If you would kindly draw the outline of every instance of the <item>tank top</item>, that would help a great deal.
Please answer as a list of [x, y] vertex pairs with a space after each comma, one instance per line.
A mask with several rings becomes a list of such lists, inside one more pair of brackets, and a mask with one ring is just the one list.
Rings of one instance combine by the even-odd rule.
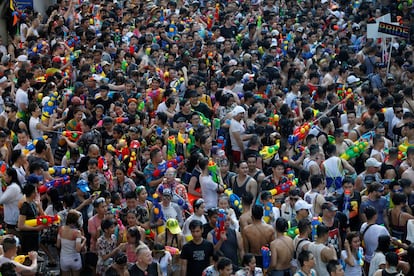
[[398, 216], [397, 222], [395, 225], [393, 222], [391, 212], [389, 212], [389, 221], [391, 232], [391, 236], [403, 241], [405, 241], [406, 237], [406, 232], [407, 228], [406, 225], [400, 225], [400, 218], [402, 214], [402, 212], [400, 212]]
[[324, 244], [320, 244], [310, 243], [308, 247], [308, 250], [314, 255], [315, 261], [315, 269], [317, 273], [317, 275], [329, 275], [329, 274], [326, 267], [327, 267], [326, 263], [322, 261], [321, 254], [322, 250], [326, 247], [325, 246]]
[[[231, 259], [233, 264], [237, 266], [238, 262], [237, 254], [233, 254], [238, 250], [237, 238], [235, 230], [231, 229], [227, 229], [226, 235], [227, 239], [225, 240], [220, 248], [220, 250], [223, 254], [226, 257]], [[212, 234], [214, 238], [215, 237], [215, 233], [213, 232]]]
[[61, 256], [71, 255], [75, 255], [79, 254], [80, 256], [80, 253], [76, 251], [76, 240], [70, 240], [65, 238], [61, 238]]
[[238, 195], [240, 197], [247, 193], [246, 192], [248, 191], [246, 190], [247, 184], [249, 181], [251, 177], [249, 176], [247, 176], [244, 182], [243, 182], [241, 186], [239, 186], [237, 181], [238, 177], [237, 175], [234, 179], [234, 182], [232, 183], [233, 189], [234, 194]]

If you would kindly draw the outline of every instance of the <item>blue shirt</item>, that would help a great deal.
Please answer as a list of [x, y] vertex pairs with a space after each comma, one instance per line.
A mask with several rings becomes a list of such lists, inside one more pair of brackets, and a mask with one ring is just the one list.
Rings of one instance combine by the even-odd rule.
[[360, 212], [364, 212], [365, 208], [369, 206], [373, 206], [377, 211], [378, 216], [377, 217], [376, 224], [380, 225], [384, 225], [384, 218], [383, 214], [387, 207], [387, 201], [385, 197], [382, 197], [375, 201], [373, 201], [369, 199], [368, 200], [361, 203], [361, 205]]

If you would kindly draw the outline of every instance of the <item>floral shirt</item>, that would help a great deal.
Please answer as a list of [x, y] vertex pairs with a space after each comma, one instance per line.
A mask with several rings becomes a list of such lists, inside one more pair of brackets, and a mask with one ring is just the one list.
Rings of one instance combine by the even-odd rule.
[[116, 236], [112, 233], [110, 240], [107, 240], [104, 235], [101, 235], [98, 239], [96, 244], [98, 256], [97, 271], [98, 274], [103, 275], [108, 267], [112, 264], [112, 258], [110, 258], [104, 261], [102, 257], [112, 252], [116, 247], [117, 241]]

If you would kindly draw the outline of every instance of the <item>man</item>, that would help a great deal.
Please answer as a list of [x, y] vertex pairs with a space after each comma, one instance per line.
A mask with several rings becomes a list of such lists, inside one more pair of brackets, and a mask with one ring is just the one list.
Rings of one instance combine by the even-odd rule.
[[397, 267], [399, 262], [399, 258], [397, 254], [394, 252], [389, 252], [385, 254], [386, 264], [385, 268], [377, 270], [373, 275], [373, 276], [390, 275], [402, 275], [398, 272]]
[[246, 161], [242, 161], [237, 165], [238, 169], [238, 173], [239, 172], [231, 181], [233, 192], [240, 197], [249, 192], [253, 195], [254, 198], [256, 198], [258, 194], [258, 186], [256, 181], [249, 175], [248, 174], [248, 166]]
[[232, 112], [232, 117], [230, 124], [230, 137], [232, 150], [233, 162], [237, 165], [243, 158], [243, 153], [245, 149], [245, 141], [251, 138], [252, 134], [245, 134], [245, 124], [243, 120], [245, 112], [244, 108], [240, 106], [236, 106]]
[[377, 160], [374, 158], [368, 158], [365, 162], [365, 171], [364, 171], [358, 175], [357, 179], [355, 181], [355, 189], [360, 192], [364, 189], [370, 187], [371, 183], [375, 182], [379, 183], [381, 181], [381, 177], [379, 172], [381, 167], [382, 163]]
[[291, 226], [293, 226], [292, 224], [295, 220], [296, 216], [295, 205], [297, 201], [301, 199], [300, 196], [300, 190], [298, 189], [293, 189], [289, 191], [289, 195], [288, 197], [282, 205], [281, 208], [281, 217], [283, 217], [291, 223]]
[[207, 118], [211, 118], [211, 111], [207, 104], [204, 103], [199, 100], [200, 95], [199, 95], [197, 91], [191, 91], [189, 94], [189, 98], [191, 105], [192, 109], [201, 113]]
[[15, 261], [14, 259], [17, 255], [17, 250], [16, 239], [13, 237], [5, 237], [2, 243], [3, 249], [3, 254], [0, 258], [0, 266], [1, 266], [6, 263], [11, 263], [15, 266], [14, 271], [20, 274], [23, 273], [36, 273], [38, 267], [37, 262], [37, 252], [33, 251], [29, 252], [28, 256], [31, 262], [30, 266], [25, 265]]
[[312, 208], [311, 211], [313, 216], [317, 216], [321, 213], [322, 207], [321, 209], [323, 202], [324, 204], [325, 200], [324, 196], [319, 193], [325, 189], [325, 183], [322, 175], [312, 175], [310, 179], [312, 190], [306, 192], [304, 196], [304, 200], [309, 204], [311, 204]]
[[249, 252], [256, 256], [256, 261], [258, 266], [262, 267], [263, 263], [263, 257], [261, 251], [261, 247], [265, 245], [270, 244], [274, 239], [275, 232], [272, 226], [262, 222], [263, 212], [263, 207], [259, 205], [254, 205], [252, 208], [252, 223], [244, 228], [243, 233], [244, 251]]
[[[244, 255], [243, 240], [240, 232], [236, 231], [230, 227], [231, 225], [231, 220], [232, 220], [230, 216], [226, 214], [224, 218], [225, 219], [224, 226], [225, 230], [220, 233], [220, 239], [217, 239], [217, 234], [215, 230], [211, 230], [207, 237], [207, 240], [213, 243], [215, 252], [220, 251], [223, 255], [225, 257], [229, 258], [232, 262], [234, 266], [238, 267], [238, 259], [243, 257]], [[239, 251], [239, 254], [235, 253]]]
[[297, 260], [299, 263], [296, 262], [296, 265], [298, 265], [302, 266], [301, 262], [300, 264], [300, 259], [299, 257], [302, 252], [308, 250], [308, 247], [311, 242], [309, 238], [311, 235], [312, 231], [311, 222], [308, 218], [304, 218], [299, 221], [298, 225], [299, 235], [298, 235], [294, 238], [293, 243], [295, 251], [295, 256], [297, 256]]
[[154, 173], [157, 169], [159, 165], [163, 165], [161, 164], [166, 161], [163, 160], [161, 149], [157, 147], [153, 147], [150, 152], [150, 158], [151, 162], [145, 167], [143, 172], [146, 179], [148, 193], [150, 197], [155, 193], [156, 189], [163, 181], [163, 175], [162, 173], [158, 174], [158, 175]]
[[344, 272], [342, 265], [336, 260], [332, 260], [328, 262], [327, 266], [327, 270], [329, 274], [325, 274], [327, 275], [332, 276], [343, 276], [345, 275]]
[[126, 203], [126, 207], [122, 209], [119, 213], [119, 216], [122, 221], [124, 225], [128, 225], [127, 222], [127, 214], [130, 212], [134, 212], [137, 218], [138, 224], [140, 226], [146, 229], [150, 229], [149, 221], [150, 221], [148, 209], [151, 210], [153, 206], [151, 202], [148, 203], [146, 207], [145, 207], [138, 205], [137, 197], [137, 193], [135, 191], [131, 191], [126, 193], [125, 197]]
[[322, 224], [326, 226], [329, 230], [328, 235], [329, 236], [328, 240], [328, 244], [333, 246], [335, 249], [338, 256], [341, 251], [341, 239], [340, 230], [342, 227], [339, 220], [336, 218], [336, 214], [338, 210], [338, 209], [332, 202], [326, 201], [322, 206]]
[[214, 247], [212, 243], [202, 238], [203, 226], [202, 221], [194, 220], [190, 223], [189, 227], [193, 239], [189, 242], [183, 246], [180, 257], [181, 259], [181, 276], [188, 276], [192, 275], [201, 276], [204, 269], [212, 263], [212, 259], [214, 252]]
[[79, 139], [76, 143], [72, 142], [68, 137], [63, 136], [61, 137], [65, 140], [69, 147], [74, 148], [80, 147], [85, 153], [88, 150], [90, 146], [94, 144], [101, 148], [102, 144], [102, 136], [100, 132], [93, 128], [94, 123], [93, 118], [86, 118], [81, 120], [80, 127], [81, 125], [82, 134]]
[[288, 223], [286, 219], [282, 218], [278, 218], [276, 222], [276, 239], [270, 243], [271, 257], [271, 261], [269, 271], [271, 271], [271, 275], [292, 275], [290, 269], [291, 265], [291, 261], [294, 254], [293, 240], [288, 236], [283, 235], [288, 229]]
[[239, 220], [239, 228], [241, 233], [243, 233], [243, 229], [248, 225], [252, 224], [252, 219], [251, 206], [253, 202], [254, 199], [251, 193], [246, 193], [246, 194], [242, 196], [241, 201], [242, 199], [242, 208], [243, 212], [240, 217]]
[[361, 213], [360, 217], [363, 222], [366, 222], [367, 220], [363, 211], [366, 207], [370, 206], [374, 207], [377, 211], [378, 212], [378, 216], [376, 222], [376, 223], [380, 225], [382, 224], [386, 226], [388, 226], [387, 206], [387, 200], [381, 195], [384, 191], [384, 186], [376, 182], [373, 182], [368, 188], [368, 195], [365, 201], [362, 202], [361, 205], [360, 211]]
[[315, 266], [315, 261], [314, 257], [312, 253], [306, 250], [304, 250], [298, 254], [298, 261], [301, 269], [297, 271], [298, 272], [294, 275], [301, 275], [299, 276], [306, 275], [316, 275], [316, 273], [314, 269], [313, 269]]
[[30, 87], [30, 80], [25, 76], [23, 76], [18, 79], [17, 86], [18, 84], [19, 88], [16, 92], [16, 94], [15, 103], [18, 108], [19, 112], [26, 112], [29, 104], [28, 91]]
[[378, 237], [382, 235], [389, 235], [388, 230], [383, 226], [376, 223], [378, 215], [377, 210], [372, 206], [368, 206], [363, 210], [361, 205], [362, 212], [364, 212], [364, 216], [368, 222], [363, 223], [360, 230], [361, 236], [361, 240], [365, 245], [365, 260], [364, 267], [367, 272], [369, 267], [369, 266], [372, 259], [375, 251], [378, 245]]
[[262, 181], [264, 180], [265, 176], [265, 175], [262, 170], [257, 167], [257, 163], [258, 157], [257, 157], [254, 155], [247, 155], [248, 175], [252, 177], [257, 183], [257, 187], [261, 187]]
[[328, 234], [329, 230], [325, 225], [321, 224], [317, 227], [317, 240], [309, 244], [308, 249], [314, 256], [315, 260], [315, 269], [318, 275], [329, 275], [328, 271], [326, 266], [329, 261], [333, 260], [337, 260], [337, 255], [335, 249], [332, 245], [326, 246], [329, 236]]
[[207, 211], [207, 215], [208, 221], [207, 223], [203, 225], [203, 232], [202, 237], [207, 240], [207, 236], [210, 231], [214, 229], [215, 229], [218, 216], [219, 209], [216, 207], [212, 208], [209, 208]]
[[361, 196], [359, 192], [354, 190], [354, 180], [350, 177], [346, 177], [342, 183], [342, 187], [344, 192], [337, 200], [337, 204], [339, 211], [346, 215], [348, 222], [347, 228], [351, 231], [359, 231], [361, 223], [359, 217], [359, 212], [361, 204]]
[[298, 225], [298, 223], [303, 219], [307, 218], [309, 219], [310, 217], [312, 205], [307, 203], [306, 201], [300, 199], [295, 203], [295, 207], [294, 207], [296, 212], [296, 216], [291, 225], [291, 227], [299, 226]]
[[91, 144], [88, 148], [88, 150], [87, 155], [81, 158], [79, 162], [78, 169], [80, 173], [87, 171], [88, 169], [89, 160], [92, 159], [96, 159], [97, 161], [100, 155], [100, 148], [95, 144]]

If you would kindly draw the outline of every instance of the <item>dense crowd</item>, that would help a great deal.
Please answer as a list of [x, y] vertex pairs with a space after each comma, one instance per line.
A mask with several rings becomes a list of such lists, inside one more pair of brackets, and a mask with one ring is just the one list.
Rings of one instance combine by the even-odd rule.
[[58, 0], [43, 14], [30, 7], [20, 10], [11, 1], [7, 13], [8, 38], [0, 38], [0, 160], [1, 188], [0, 271], [3, 276], [47, 274], [39, 269], [45, 261], [48, 269], [57, 268], [62, 275], [236, 275], [309, 276], [348, 275], [414, 275], [414, 171], [414, 58], [411, 37], [386, 36], [367, 32], [372, 24], [387, 20], [414, 29], [412, 0], [337, 0], [263, 0], [241, 1], [137, 0], [99, 1]]

